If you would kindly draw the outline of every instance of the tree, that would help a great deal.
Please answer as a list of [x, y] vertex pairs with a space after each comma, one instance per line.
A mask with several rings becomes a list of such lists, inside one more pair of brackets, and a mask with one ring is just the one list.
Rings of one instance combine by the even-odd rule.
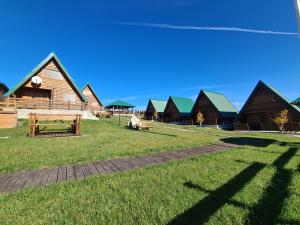
[[201, 127], [204, 120], [204, 116], [200, 111], [199, 113], [198, 111], [197, 116], [196, 122], [199, 123], [199, 124]]
[[286, 109], [283, 110], [279, 113], [276, 114], [274, 119], [273, 120], [277, 125], [280, 131], [283, 132], [284, 130], [284, 126], [288, 121], [288, 115], [289, 111]]

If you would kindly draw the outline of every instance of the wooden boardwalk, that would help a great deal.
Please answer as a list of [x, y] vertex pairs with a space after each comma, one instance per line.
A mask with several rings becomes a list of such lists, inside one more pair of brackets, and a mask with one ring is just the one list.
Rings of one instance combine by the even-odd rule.
[[89, 163], [72, 165], [68, 165], [50, 168], [46, 168], [29, 171], [24, 171], [13, 173], [0, 175], [0, 192], [13, 192], [30, 187], [41, 187], [66, 181], [77, 180], [81, 180], [91, 176], [95, 176], [122, 172], [151, 165], [161, 164], [176, 160], [186, 159], [195, 156], [215, 152], [228, 150], [237, 147], [238, 145], [222, 143], [224, 144], [215, 144], [204, 146], [197, 148], [187, 149], [169, 152], [164, 152], [151, 154], [147, 154], [142, 156], [127, 158], [119, 158], [107, 160], [94, 161]]

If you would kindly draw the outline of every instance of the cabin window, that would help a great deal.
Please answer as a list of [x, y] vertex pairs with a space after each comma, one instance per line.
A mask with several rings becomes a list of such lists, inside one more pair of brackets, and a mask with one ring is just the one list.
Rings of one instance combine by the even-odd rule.
[[76, 99], [76, 96], [74, 94], [68, 93], [64, 93], [64, 101], [67, 102], [75, 103]]
[[46, 77], [53, 79], [62, 80], [64, 79], [61, 73], [58, 71], [48, 69], [44, 69], [44, 73]]

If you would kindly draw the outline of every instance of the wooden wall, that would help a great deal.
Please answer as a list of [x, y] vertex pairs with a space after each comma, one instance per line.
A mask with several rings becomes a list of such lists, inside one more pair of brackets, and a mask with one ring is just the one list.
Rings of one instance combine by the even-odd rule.
[[[249, 124], [249, 129], [277, 130], [276, 125], [273, 120], [276, 114], [280, 112], [285, 109], [289, 109], [289, 106], [276, 94], [274, 94], [271, 90], [261, 85], [253, 95], [248, 105], [246, 105], [243, 111], [240, 115], [239, 120], [240, 123], [245, 123]], [[299, 113], [294, 112], [293, 110], [289, 110], [289, 123], [291, 127], [296, 126], [300, 123], [300, 118]]]
[[149, 120], [153, 120], [152, 119], [154, 116], [154, 114], [156, 111], [152, 103], [150, 102], [152, 101], [149, 101], [145, 114], [147, 119]]
[[42, 78], [42, 82], [40, 86], [36, 87], [31, 83], [31, 79], [29, 80], [20, 88], [15, 93], [17, 98], [30, 99], [48, 100], [52, 100], [60, 102], [66, 102], [70, 101], [75, 104], [79, 104], [82, 102], [79, 95], [72, 86], [70, 82], [67, 80], [66, 76], [60, 67], [56, 62], [56, 61], [52, 59], [39, 71], [35, 74]]
[[204, 117], [204, 121], [203, 124], [206, 125], [215, 125], [220, 124], [222, 123], [221, 118], [218, 111], [212, 104], [208, 98], [203, 94], [196, 100], [195, 107], [192, 113], [192, 115], [195, 122], [197, 118], [197, 113], [200, 112], [202, 113]]
[[13, 128], [17, 127], [17, 118], [16, 114], [1, 114], [0, 112], [0, 128]]
[[97, 111], [103, 110], [103, 108], [99, 103], [93, 93], [87, 85], [82, 92], [85, 97], [87, 97], [88, 101], [88, 108]]
[[167, 104], [164, 114], [164, 120], [167, 122], [176, 122], [182, 120], [181, 115], [176, 106], [172, 100], [170, 100]]

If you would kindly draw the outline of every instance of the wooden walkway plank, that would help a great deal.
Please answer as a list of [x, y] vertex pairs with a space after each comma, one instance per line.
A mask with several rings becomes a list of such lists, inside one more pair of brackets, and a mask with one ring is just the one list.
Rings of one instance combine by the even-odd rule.
[[84, 175], [82, 169], [80, 165], [74, 165], [74, 168], [75, 176], [77, 180], [81, 180], [84, 179]]
[[93, 175], [89, 168], [87, 164], [82, 164], [81, 166], [83, 174], [84, 174], [84, 177], [88, 177]]
[[100, 175], [101, 174], [105, 174], [106, 172], [104, 168], [102, 166], [99, 161], [94, 161], [93, 164], [96, 168]]
[[49, 168], [44, 168], [46, 169], [42, 169], [39, 177], [36, 183], [37, 186], [46, 186], [47, 184], [49, 174], [51, 169]]
[[14, 173], [9, 176], [6, 180], [5, 183], [4, 181], [0, 187], [0, 191], [3, 192], [8, 192], [9, 190], [15, 183], [22, 174], [22, 172], [18, 172], [20, 173]]
[[32, 171], [28, 176], [27, 182], [25, 183], [24, 188], [30, 187], [34, 187], [40, 174], [40, 170], [35, 170], [37, 171]]
[[67, 174], [67, 180], [75, 180], [76, 179], [74, 170], [74, 166], [72, 165], [68, 165], [66, 166]]
[[11, 187], [8, 191], [9, 192], [14, 192], [23, 188], [27, 180], [30, 173], [31, 172], [24, 172], [19, 178]]
[[66, 166], [60, 166], [58, 169], [57, 182], [59, 182], [66, 181], [67, 179], [67, 170]]
[[120, 172], [119, 168], [109, 160], [104, 160], [105, 163], [110, 167], [113, 172]]
[[58, 172], [58, 167], [54, 167], [56, 168], [51, 168], [51, 170], [50, 170], [47, 182], [47, 185], [49, 185], [57, 182]]
[[43, 186], [69, 180], [80, 180], [86, 177], [127, 171], [133, 169], [170, 162], [175, 160], [186, 159], [199, 155], [228, 150], [240, 146], [223, 143], [217, 144], [206, 145], [199, 148], [182, 149], [177, 151], [169, 152], [164, 152], [148, 154], [142, 156], [127, 158], [119, 158], [107, 160], [101, 160], [83, 164], [73, 165], [69, 165], [51, 168], [47, 168], [24, 172], [20, 172], [0, 175], [0, 192], [13, 192], [28, 187]]
[[98, 162], [104, 169], [106, 173], [110, 173], [114, 172], [105, 162], [105, 160], [101, 161], [98, 161]]
[[89, 168], [93, 176], [100, 174], [99, 173], [97, 169], [93, 163], [90, 163], [86, 165], [89, 167]]

